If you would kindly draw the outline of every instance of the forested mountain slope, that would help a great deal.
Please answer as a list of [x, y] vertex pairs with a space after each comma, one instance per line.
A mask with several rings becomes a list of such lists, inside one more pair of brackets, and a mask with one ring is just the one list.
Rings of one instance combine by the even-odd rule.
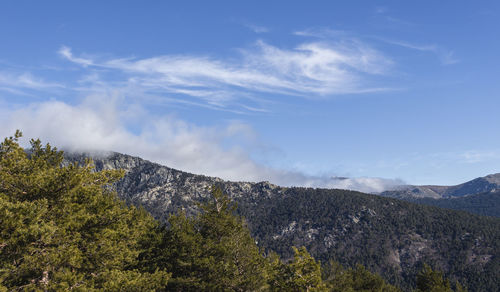
[[482, 177], [477, 178], [461, 184], [452, 186], [442, 186], [426, 185], [418, 186], [412, 185], [402, 186], [395, 190], [386, 191], [381, 193], [382, 196], [405, 199], [430, 198], [438, 199], [447, 198], [456, 198], [485, 193], [492, 192], [500, 190], [500, 173], [492, 174]]
[[383, 275], [391, 282], [404, 287], [411, 282], [422, 263], [431, 263], [458, 279], [467, 279], [469, 287], [475, 287], [474, 291], [488, 291], [498, 287], [500, 220], [472, 215], [466, 213], [419, 205], [355, 192], [337, 190], [292, 188], [286, 190], [283, 196], [261, 201], [255, 206], [240, 206], [241, 210], [250, 221], [252, 229], [261, 245], [276, 251], [284, 256], [289, 255], [285, 245], [305, 245], [311, 253], [323, 261], [332, 258], [344, 264], [360, 263]]
[[420, 204], [428, 205], [457, 210], [461, 210], [480, 215], [489, 216], [500, 217], [500, 190], [488, 192], [455, 198], [435, 199], [430, 198], [408, 199], [408, 201]]
[[[469, 286], [472, 291], [498, 291], [500, 275], [500, 220], [496, 218], [481, 217], [466, 213], [419, 205], [388, 198], [351, 191], [302, 188], [283, 188], [267, 183], [227, 182], [217, 178], [186, 173], [130, 156], [115, 153], [107, 156], [94, 156], [97, 170], [120, 168], [126, 170], [126, 175], [116, 186], [120, 197], [128, 202], [143, 206], [157, 218], [164, 220], [168, 214], [184, 209], [188, 214], [196, 211], [196, 202], [205, 200], [209, 195], [211, 185], [218, 184], [239, 204], [238, 211], [247, 218], [250, 228], [260, 247], [277, 252], [286, 258], [292, 256], [291, 245], [307, 247], [310, 253], [324, 262], [331, 257], [346, 265], [363, 264], [373, 271], [381, 274], [393, 283], [406, 287], [413, 286], [416, 273], [425, 262], [443, 270], [453, 279], [458, 279]], [[85, 154], [71, 154], [66, 157], [72, 161], [85, 159]]]
[[406, 186], [402, 186], [395, 190], [382, 192], [380, 195], [388, 197], [401, 199], [416, 203], [441, 207], [450, 209], [467, 211], [474, 214], [500, 217], [500, 174], [496, 173], [474, 179], [465, 183], [453, 186], [414, 186], [410, 185]]
[[[49, 145], [43, 146], [40, 140], [31, 140], [31, 150], [25, 151], [17, 142], [23, 133], [16, 131], [15, 136], [7, 138], [0, 145], [0, 291], [260, 291], [329, 291], [333, 292], [364, 291], [398, 292], [398, 288], [386, 283], [380, 276], [369, 272], [361, 264], [354, 269], [346, 269], [333, 260], [323, 267], [303, 248], [290, 247], [295, 251], [292, 260], [285, 262], [275, 253], [265, 254], [261, 253], [242, 216], [237, 216], [235, 203], [217, 187], [212, 187], [209, 201], [199, 204], [199, 211], [192, 217], [183, 212], [169, 216], [167, 226], [156, 220], [143, 209], [125, 203], [117, 197], [112, 185], [124, 176], [124, 170], [95, 171], [94, 165], [88, 160], [84, 164], [64, 162], [63, 153]], [[461, 292], [460, 283], [452, 290], [450, 281], [426, 265], [417, 276], [417, 291], [439, 290], [445, 292]]]

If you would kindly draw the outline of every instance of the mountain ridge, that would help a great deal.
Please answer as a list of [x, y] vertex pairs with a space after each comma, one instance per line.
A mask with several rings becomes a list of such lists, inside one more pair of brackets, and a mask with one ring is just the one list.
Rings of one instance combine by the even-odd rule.
[[[388, 281], [409, 290], [414, 284], [415, 275], [424, 263], [432, 263], [435, 267], [445, 271], [451, 279], [467, 280], [470, 287], [477, 291], [493, 291], [499, 287], [500, 268], [500, 220], [496, 218], [480, 217], [465, 212], [446, 210], [434, 207], [424, 206], [390, 198], [346, 190], [281, 187], [266, 182], [254, 183], [225, 181], [219, 178], [187, 173], [131, 156], [115, 153], [106, 156], [95, 156], [94, 161], [97, 170], [122, 168], [126, 171], [125, 177], [115, 185], [119, 197], [132, 204], [142, 206], [155, 217], [165, 222], [168, 215], [183, 210], [188, 214], [197, 212], [197, 203], [208, 199], [211, 185], [219, 185], [238, 205], [238, 213], [246, 218], [252, 234], [264, 251], [277, 251], [285, 259], [291, 256], [290, 246], [306, 246], [312, 255], [324, 262], [332, 258], [346, 265], [361, 263], [373, 272], [382, 274]], [[70, 161], [83, 162], [88, 155], [67, 153], [66, 158]]]
[[461, 184], [449, 186], [431, 185], [405, 185], [393, 190], [384, 191], [379, 194], [383, 196], [402, 199], [414, 199], [425, 198], [444, 199], [461, 197], [500, 190], [500, 173], [492, 174], [476, 178]]

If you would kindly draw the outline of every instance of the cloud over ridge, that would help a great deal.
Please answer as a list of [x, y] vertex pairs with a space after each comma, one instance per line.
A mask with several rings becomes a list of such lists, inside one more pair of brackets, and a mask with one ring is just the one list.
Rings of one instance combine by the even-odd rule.
[[[49, 142], [53, 145], [69, 151], [115, 151], [138, 156], [171, 167], [189, 172], [220, 177], [227, 180], [240, 181], [267, 181], [284, 186], [297, 186], [352, 189], [367, 192], [379, 192], [403, 183], [397, 180], [374, 178], [343, 178], [307, 175], [298, 171], [277, 169], [260, 164], [251, 159], [248, 152], [238, 147], [226, 148], [222, 146], [224, 138], [231, 139], [238, 135], [252, 135], [251, 130], [245, 125], [233, 123], [224, 128], [199, 127], [172, 117], [155, 117], [136, 108], [119, 107], [117, 99], [99, 96], [89, 96], [82, 104], [72, 105], [58, 101], [49, 101], [33, 104], [21, 109], [1, 109], [0, 122], [4, 125], [0, 131], [0, 135], [9, 136], [17, 129], [22, 129], [26, 138], [40, 138], [44, 142]], [[136, 133], [126, 128], [126, 124], [145, 119], [149, 120]]]
[[[341, 178], [324, 175], [310, 175], [297, 170], [274, 168], [255, 161], [252, 157], [252, 149], [243, 145], [237, 139], [254, 135], [248, 125], [231, 122], [224, 127], [201, 127], [167, 115], [154, 115], [151, 106], [170, 103], [243, 113], [268, 113], [266, 106], [276, 94], [303, 98], [325, 98], [340, 94], [355, 94], [384, 90], [370, 82], [371, 77], [388, 74], [393, 64], [384, 54], [359, 41], [344, 39], [336, 41], [317, 39], [290, 48], [274, 46], [262, 40], [255, 42], [253, 46], [238, 50], [237, 58], [223, 58], [185, 54], [168, 54], [138, 58], [108, 57], [83, 53], [76, 55], [70, 47], [62, 46], [57, 53], [71, 64], [72, 77], [77, 76], [77, 81], [64, 86], [46, 82], [29, 74], [0, 74], [0, 85], [4, 84], [11, 90], [32, 89], [49, 91], [53, 87], [62, 88], [63, 94], [79, 96], [72, 101], [49, 100], [0, 109], [0, 122], [4, 125], [0, 133], [7, 137], [20, 128], [27, 138], [37, 137], [58, 147], [71, 151], [115, 151], [141, 157], [176, 169], [238, 181], [269, 181], [278, 185], [351, 189], [367, 192], [379, 192], [402, 183], [398, 180], [375, 178]], [[82, 97], [83, 101], [74, 103]]]

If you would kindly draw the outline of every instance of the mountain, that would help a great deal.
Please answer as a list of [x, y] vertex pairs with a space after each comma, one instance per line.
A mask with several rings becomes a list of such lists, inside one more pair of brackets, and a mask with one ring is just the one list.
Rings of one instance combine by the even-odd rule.
[[[238, 213], [245, 217], [253, 236], [264, 251], [275, 251], [285, 258], [293, 256], [289, 246], [305, 246], [313, 255], [324, 263], [333, 258], [347, 266], [362, 264], [372, 271], [381, 274], [389, 281], [406, 289], [414, 286], [415, 275], [425, 262], [443, 271], [452, 279], [458, 279], [473, 291], [498, 291], [500, 286], [500, 219], [473, 215], [465, 212], [447, 210], [379, 196], [344, 190], [301, 188], [284, 188], [269, 183], [229, 182], [217, 178], [187, 173], [127, 155], [113, 153], [106, 156], [93, 156], [97, 170], [106, 169], [124, 169], [126, 173], [124, 178], [116, 184], [118, 195], [127, 202], [142, 206], [160, 220], [165, 220], [169, 215], [183, 209], [189, 214], [197, 211], [197, 202], [208, 199], [210, 187], [215, 184], [221, 186], [238, 204]], [[84, 154], [67, 154], [68, 161], [82, 161], [88, 156]]]
[[453, 186], [402, 186], [395, 190], [387, 191], [380, 193], [381, 196], [395, 198], [417, 203], [422, 204], [435, 206], [457, 210], [461, 210], [480, 215], [500, 217], [500, 173], [497, 173], [474, 179], [465, 183]]
[[496, 191], [500, 191], [500, 173], [497, 173], [474, 179], [465, 183], [453, 186], [431, 186], [433, 185], [416, 186], [412, 185], [402, 186], [397, 189], [383, 192], [380, 195], [388, 197], [404, 199], [435, 198], [434, 199], [454, 198]]
[[453, 198], [435, 199], [429, 198], [407, 199], [408, 201], [420, 204], [428, 205], [457, 210], [461, 210], [480, 215], [489, 216], [500, 217], [500, 190], [493, 191], [461, 197]]

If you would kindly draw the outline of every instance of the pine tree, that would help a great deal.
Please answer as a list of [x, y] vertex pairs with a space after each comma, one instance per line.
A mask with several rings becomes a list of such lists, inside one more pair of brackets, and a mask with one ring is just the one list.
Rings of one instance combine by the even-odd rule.
[[357, 291], [370, 292], [374, 291], [385, 292], [397, 292], [401, 290], [385, 282], [383, 278], [376, 274], [372, 273], [363, 266], [358, 264], [355, 269], [346, 269], [337, 262], [332, 260], [324, 267], [323, 277], [328, 287], [329, 291], [340, 292], [352, 292]]
[[308, 253], [305, 247], [297, 248], [292, 246], [294, 253], [294, 258], [287, 264], [282, 263], [279, 258], [275, 257], [272, 261], [271, 267], [274, 272], [271, 276], [270, 281], [271, 291], [327, 291], [326, 287], [321, 278], [321, 268], [320, 263], [316, 262], [314, 258]]
[[139, 255], [144, 251], [140, 241], [148, 234], [158, 229], [158, 224], [146, 213], [133, 207], [128, 207], [117, 199], [116, 194], [110, 186], [124, 174], [120, 171], [110, 171], [94, 172], [91, 160], [81, 166], [75, 163], [63, 166], [63, 153], [48, 144], [44, 146], [39, 140], [31, 140], [31, 149], [27, 153], [18, 143], [21, 134], [18, 130], [14, 137], [7, 138], [0, 145], [0, 286], [14, 290], [45, 291], [74, 289], [81, 290], [103, 289], [120, 291], [125, 287], [134, 287], [138, 290], [156, 290], [166, 284], [169, 274], [163, 271], [144, 272], [137, 266]]
[[416, 292], [453, 292], [449, 280], [444, 278], [442, 272], [432, 270], [432, 268], [425, 263], [423, 269], [418, 273], [416, 283], [417, 281], [417, 288]]
[[184, 212], [169, 218], [170, 227], [167, 231], [166, 242], [163, 246], [167, 247], [164, 263], [168, 263], [168, 268], [172, 273], [172, 279], [169, 283], [168, 288], [173, 290], [182, 291], [257, 291], [265, 289], [266, 283], [266, 263], [250, 233], [243, 219], [234, 215], [236, 206], [220, 189], [213, 187], [211, 201], [200, 206], [201, 212], [193, 218], [188, 218]]

